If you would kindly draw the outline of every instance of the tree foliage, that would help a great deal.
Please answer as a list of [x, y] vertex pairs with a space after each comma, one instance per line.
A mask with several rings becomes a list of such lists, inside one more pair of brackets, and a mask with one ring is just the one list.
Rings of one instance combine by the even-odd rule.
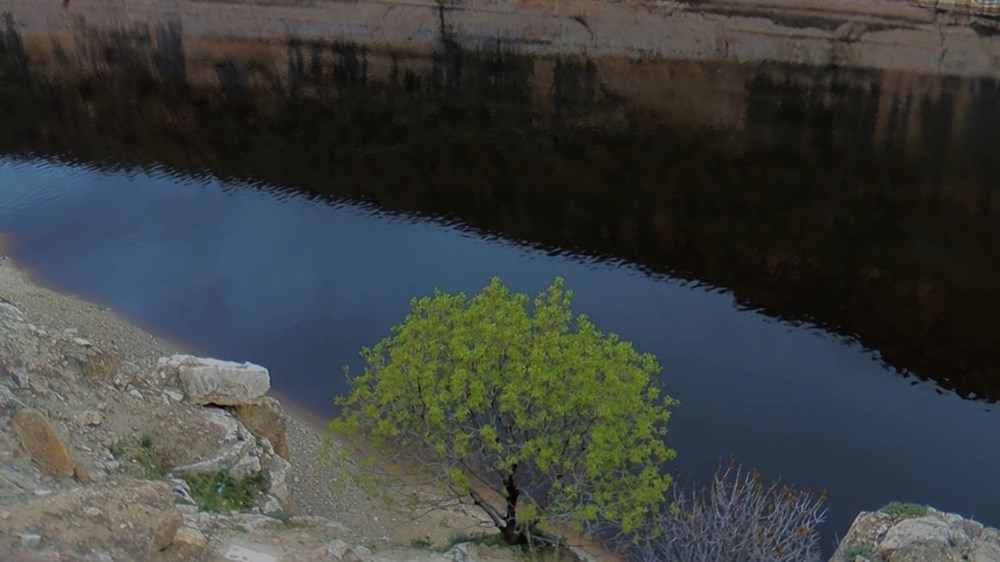
[[528, 295], [509, 291], [496, 277], [476, 296], [439, 293], [411, 301], [412, 310], [387, 338], [361, 352], [365, 362], [363, 373], [349, 377], [350, 394], [337, 400], [342, 412], [330, 425], [335, 434], [363, 436], [368, 451], [402, 465], [421, 467], [444, 485], [452, 498], [480, 506], [511, 544], [524, 543], [555, 522], [584, 530], [610, 522], [625, 532], [632, 531], [660, 507], [671, 480], [661, 467], [676, 454], [663, 444], [670, 408], [675, 402], [656, 387], [653, 377], [661, 370], [653, 355], [637, 352], [630, 343], [599, 331], [585, 315], [572, 316], [570, 293], [558, 278], [530, 304]]

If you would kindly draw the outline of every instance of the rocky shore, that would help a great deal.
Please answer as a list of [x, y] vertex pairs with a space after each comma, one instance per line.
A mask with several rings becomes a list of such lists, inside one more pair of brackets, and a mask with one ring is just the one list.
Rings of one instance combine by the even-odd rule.
[[268, 395], [271, 374], [262, 366], [183, 356], [175, 346], [127, 324], [107, 309], [40, 288], [5, 258], [0, 258], [0, 561], [114, 561], [251, 560], [256, 561], [517, 560], [511, 551], [455, 542], [488, 529], [472, 511], [452, 510], [422, 518], [393, 509], [353, 486], [342, 471], [319, 464], [321, 430], [300, 417], [287, 415], [279, 401]]

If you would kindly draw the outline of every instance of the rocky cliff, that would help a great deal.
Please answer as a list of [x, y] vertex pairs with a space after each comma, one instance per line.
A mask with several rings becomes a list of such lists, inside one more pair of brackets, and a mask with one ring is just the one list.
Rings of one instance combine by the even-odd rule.
[[300, 0], [173, 0], [169, 1], [71, 0], [64, 2], [38, 2], [34, 0], [2, 0], [0, 11], [10, 13], [29, 31], [60, 25], [67, 30], [81, 23], [109, 30], [122, 30], [151, 21], [171, 22], [189, 29], [222, 38], [284, 40], [291, 37], [356, 42], [368, 47], [388, 47], [427, 51], [452, 46], [473, 49], [503, 44], [524, 53], [649, 56], [742, 63], [773, 62], [914, 71], [969, 76], [991, 76], [1000, 56], [993, 44], [993, 21], [965, 10], [950, 10], [947, 2], [904, 0], [696, 0], [617, 1], [585, 0], [426, 0], [334, 1]]

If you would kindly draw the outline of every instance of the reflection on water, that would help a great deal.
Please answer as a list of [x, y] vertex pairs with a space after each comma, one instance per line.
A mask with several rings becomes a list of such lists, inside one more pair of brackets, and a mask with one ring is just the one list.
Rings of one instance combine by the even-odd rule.
[[348, 45], [222, 43], [182, 38], [181, 30], [166, 23], [140, 36], [77, 35], [21, 38], [10, 27], [4, 38], [1, 148], [9, 153], [59, 154], [102, 165], [157, 164], [182, 172], [261, 182], [335, 198], [376, 203], [381, 209], [445, 217], [486, 232], [553, 248], [626, 260], [646, 268], [732, 289], [743, 304], [789, 319], [811, 321], [860, 339], [891, 364], [968, 395], [1000, 399], [1000, 347], [994, 322], [1000, 313], [1000, 194], [990, 161], [1000, 123], [996, 82], [830, 69], [734, 66], [671, 61], [535, 60], [504, 53], [451, 53], [433, 58], [365, 52]]
[[[681, 453], [677, 466], [695, 473], [710, 471], [715, 457], [732, 454], [807, 487], [830, 489], [833, 530], [842, 534], [854, 513], [893, 499], [923, 501], [1000, 523], [1000, 496], [983, 490], [1000, 463], [1000, 420], [983, 405], [889, 373], [858, 347], [794, 322], [807, 321], [856, 338], [888, 364], [966, 396], [1000, 400], [1000, 290], [1000, 194], [988, 165], [1000, 131], [996, 82], [848, 70], [613, 59], [531, 59], [504, 52], [446, 52], [434, 57], [362, 50], [348, 44], [262, 44], [189, 37], [169, 22], [125, 36], [89, 32], [22, 35], [7, 21], [0, 52], [0, 229], [14, 233], [18, 254], [48, 278], [214, 354], [255, 360], [274, 368], [278, 390], [320, 410], [340, 384], [337, 368], [401, 317], [408, 298], [433, 288], [474, 291], [496, 272], [517, 289], [536, 291], [560, 273], [578, 293], [577, 307], [662, 359], [669, 391], [684, 403], [672, 422], [671, 445]], [[737, 303], [789, 321], [784, 323], [735, 307]]]

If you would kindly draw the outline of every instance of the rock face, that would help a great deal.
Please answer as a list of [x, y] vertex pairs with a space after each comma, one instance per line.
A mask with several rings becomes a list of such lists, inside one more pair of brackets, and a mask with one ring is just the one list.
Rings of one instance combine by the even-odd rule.
[[199, 404], [213, 404], [223, 406], [234, 406], [255, 403], [265, 395], [270, 387], [269, 373], [266, 368], [250, 363], [238, 363], [206, 358], [199, 358], [188, 355], [176, 355], [160, 359], [158, 366], [159, 373], [169, 381], [177, 381], [189, 401]]
[[193, 463], [172, 467], [176, 473], [213, 473], [225, 470], [230, 472], [236, 479], [242, 479], [261, 471], [260, 460], [261, 453], [256, 446], [253, 437], [245, 427], [223, 410], [218, 408], [206, 408], [203, 422], [215, 425], [219, 428], [219, 440], [213, 451], [204, 458]]
[[106, 553], [116, 560], [147, 560], [156, 553], [171, 545], [182, 522], [182, 515], [175, 506], [170, 487], [166, 483], [126, 479], [36, 499], [11, 508], [7, 519], [0, 519], [0, 552], [13, 554], [28, 546], [18, 539], [19, 534], [39, 535], [40, 539], [31, 548], [60, 552], [91, 553], [94, 545], [100, 545], [102, 553]]
[[861, 513], [855, 520], [830, 562], [935, 562], [939, 561], [988, 562], [1000, 562], [1000, 532], [954, 514], [950, 514], [927, 508], [925, 513], [914, 516], [881, 512]]
[[13, 418], [13, 429], [19, 440], [34, 462], [46, 472], [55, 476], [69, 477], [73, 475], [74, 464], [66, 444], [44, 414], [36, 410], [26, 409], [16, 413]]
[[286, 435], [286, 422], [280, 404], [275, 398], [265, 397], [259, 403], [238, 405], [234, 409], [235, 416], [241, 421], [254, 433], [269, 440], [277, 454], [286, 460], [290, 459]]

